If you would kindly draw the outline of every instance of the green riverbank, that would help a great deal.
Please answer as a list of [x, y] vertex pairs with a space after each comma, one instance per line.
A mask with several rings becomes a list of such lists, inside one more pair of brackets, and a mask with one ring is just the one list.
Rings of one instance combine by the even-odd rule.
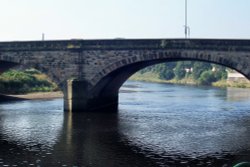
[[35, 69], [19, 70], [12, 69], [1, 74], [0, 77], [0, 93], [5, 94], [25, 94], [35, 92], [51, 92], [58, 91], [58, 89], [57, 85], [50, 80], [47, 76], [36, 70]]
[[[191, 77], [187, 77], [179, 80], [175, 79], [167, 80], [160, 79], [159, 75], [155, 73], [151, 72], [146, 72], [142, 74], [138, 72], [129, 78], [129, 80], [140, 81], [150, 82], [163, 83], [175, 84], [190, 85], [202, 85], [197, 81], [193, 80]], [[218, 80], [220, 81], [213, 82], [211, 85], [211, 86], [223, 88], [229, 87], [244, 88], [250, 88], [250, 82], [229, 82], [226, 80]]]

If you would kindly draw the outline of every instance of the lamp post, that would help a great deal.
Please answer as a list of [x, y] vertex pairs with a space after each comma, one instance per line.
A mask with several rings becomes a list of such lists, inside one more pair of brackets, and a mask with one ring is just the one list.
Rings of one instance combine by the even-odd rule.
[[185, 0], [185, 23], [184, 28], [185, 28], [184, 32], [185, 34], [185, 38], [187, 38], [190, 34], [190, 29], [187, 24], [187, 0]]
[[46, 34], [42, 33], [42, 41], [46, 40], [45, 39], [45, 35]]

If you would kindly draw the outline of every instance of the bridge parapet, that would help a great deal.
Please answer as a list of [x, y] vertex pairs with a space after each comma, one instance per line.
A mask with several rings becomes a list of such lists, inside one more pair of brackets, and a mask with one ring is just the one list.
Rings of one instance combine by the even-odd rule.
[[227, 40], [205, 39], [138, 39], [116, 39], [114, 40], [69, 40], [47, 41], [27, 41], [23, 42], [19, 41], [9, 42], [0, 42], [0, 52], [9, 51], [43, 51], [66, 50], [76, 50], [80, 51], [89, 50], [133, 50], [150, 49], [154, 50], [165, 49], [170, 49], [205, 50], [228, 51], [250, 51], [250, 40]]

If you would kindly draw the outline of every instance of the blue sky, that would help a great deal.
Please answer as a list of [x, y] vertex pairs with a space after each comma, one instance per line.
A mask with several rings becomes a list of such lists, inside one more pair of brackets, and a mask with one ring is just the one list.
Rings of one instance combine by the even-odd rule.
[[[45, 33], [45, 39], [110, 39], [119, 37], [124, 38], [184, 38], [184, 14], [185, 0], [38, 0], [1, 0], [0, 7], [0, 18], [1, 22], [0, 31], [0, 41], [31, 40], [40, 40], [42, 37], [42, 33]], [[188, 24], [191, 29], [190, 38], [239, 38], [250, 39], [250, 1], [246, 0], [188, 0]]]

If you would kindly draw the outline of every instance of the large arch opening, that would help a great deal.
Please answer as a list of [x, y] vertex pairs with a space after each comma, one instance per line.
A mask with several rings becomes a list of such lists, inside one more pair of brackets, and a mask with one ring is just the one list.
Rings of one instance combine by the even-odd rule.
[[[237, 63], [228, 61], [229, 60], [222, 60], [217, 62], [215, 61], [200, 60], [194, 59], [190, 59], [184, 58], [186, 59], [167, 59], [151, 60], [138, 62], [125, 65], [109, 73], [98, 82], [91, 92], [91, 96], [96, 97], [94, 96], [104, 97], [109, 98], [107, 97], [112, 97], [117, 96], [118, 98], [118, 93], [120, 88], [123, 84], [129, 78], [138, 71], [150, 66], [166, 62], [170, 62], [185, 61], [194, 62], [192, 61], [207, 63], [207, 64], [211, 63], [219, 66], [217, 67], [220, 68], [220, 66], [226, 67], [235, 71], [236, 71], [244, 76], [248, 79], [250, 79], [249, 77], [244, 71], [243, 67], [238, 65]], [[222, 62], [226, 62], [226, 64], [224, 63], [220, 63]], [[211, 64], [210, 67], [212, 67]]]

